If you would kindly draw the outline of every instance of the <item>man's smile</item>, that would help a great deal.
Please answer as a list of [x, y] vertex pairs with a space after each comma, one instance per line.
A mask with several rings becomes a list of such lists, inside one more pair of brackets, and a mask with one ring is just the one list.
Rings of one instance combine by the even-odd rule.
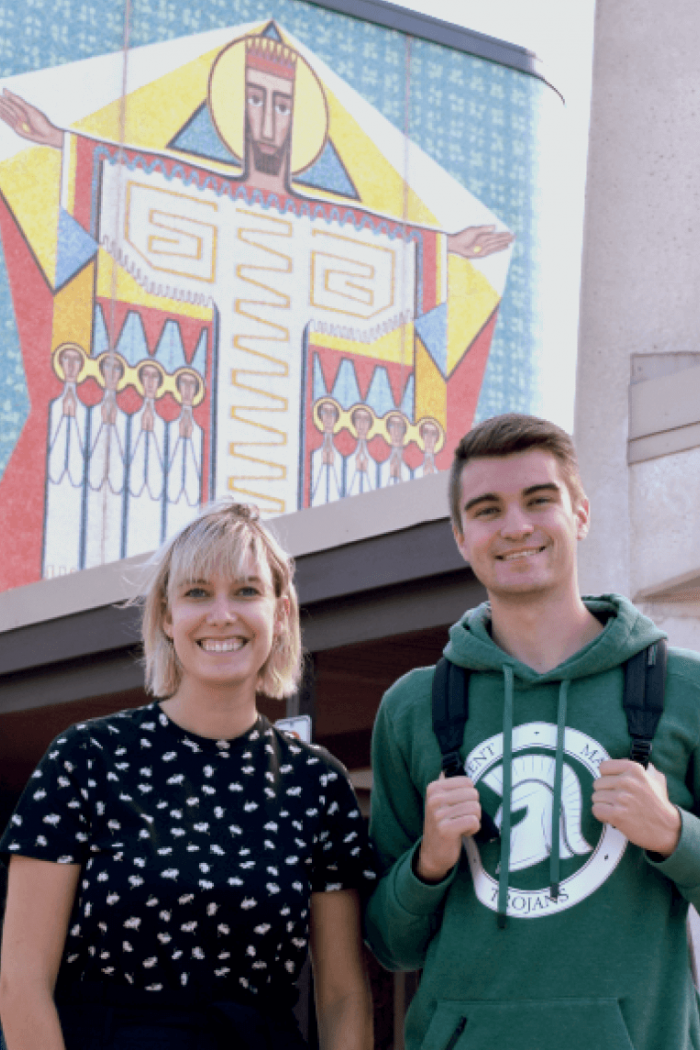
[[545, 551], [545, 546], [534, 548], [529, 548], [510, 552], [496, 556], [497, 560], [501, 560], [508, 561], [517, 559], [530, 557]]

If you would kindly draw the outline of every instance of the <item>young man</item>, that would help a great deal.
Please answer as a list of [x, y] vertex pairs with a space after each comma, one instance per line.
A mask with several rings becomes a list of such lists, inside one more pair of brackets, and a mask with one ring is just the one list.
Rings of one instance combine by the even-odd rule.
[[[385, 872], [367, 910], [368, 939], [379, 959], [390, 969], [424, 970], [406, 1021], [406, 1050], [689, 1050], [700, 1046], [698, 1008], [689, 968], [685, 922], [688, 902], [700, 905], [700, 752], [700, 656], [689, 651], [669, 651], [664, 711], [653, 741], [653, 763], [647, 770], [629, 759], [630, 739], [622, 703], [625, 660], [664, 635], [620, 595], [581, 599], [577, 584], [576, 547], [588, 530], [589, 511], [570, 438], [557, 426], [533, 417], [512, 414], [489, 420], [468, 433], [457, 448], [451, 476], [451, 511], [456, 545], [488, 592], [489, 601], [469, 612], [451, 630], [445, 654], [453, 663], [470, 669], [469, 712], [459, 757], [465, 774], [443, 779], [439, 747], [431, 725], [432, 668], [414, 670], [389, 689], [378, 714], [373, 743], [374, 782], [371, 829]], [[486, 812], [501, 833], [489, 841], [474, 841]]]

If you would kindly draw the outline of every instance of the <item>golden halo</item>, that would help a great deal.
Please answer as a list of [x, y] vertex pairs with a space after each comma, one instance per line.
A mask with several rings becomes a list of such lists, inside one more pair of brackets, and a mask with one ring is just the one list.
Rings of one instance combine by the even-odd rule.
[[146, 397], [145, 390], [141, 379], [140, 372], [143, 367], [147, 365], [153, 368], [160, 373], [161, 381], [158, 390], [158, 396], [160, 396], [165, 392], [164, 385], [167, 379], [167, 374], [159, 363], [150, 357], [138, 362], [138, 364], [133, 368], [132, 379], [133, 384], [137, 389], [141, 396]]
[[97, 366], [97, 374], [98, 380], [102, 386], [106, 386], [103, 374], [100, 365], [103, 360], [109, 358], [119, 363], [122, 368], [122, 374], [119, 380], [116, 388], [117, 392], [121, 392], [130, 382], [128, 365], [124, 358], [118, 353], [112, 350], [108, 350], [99, 355], [96, 360]]
[[79, 380], [85, 369], [87, 357], [86, 352], [77, 344], [72, 342], [69, 342], [58, 345], [53, 352], [52, 359], [52, 364], [56, 374], [62, 382], [66, 382], [64, 369], [60, 361], [60, 355], [65, 350], [73, 350], [80, 354], [82, 361], [80, 371], [77, 378]]
[[347, 413], [350, 431], [355, 438], [359, 440], [357, 429], [352, 417], [357, 410], [362, 410], [370, 416], [371, 420], [370, 426], [366, 438], [367, 441], [371, 440], [375, 435], [377, 420], [373, 411], [365, 403], [359, 403], [351, 407]]
[[313, 407], [313, 417], [316, 428], [323, 432], [324, 428], [320, 413], [320, 408], [325, 404], [330, 404], [337, 410], [337, 418], [334, 424], [333, 433], [337, 433], [343, 428], [342, 419], [343, 411], [338, 402], [333, 398], [329, 396], [324, 396], [317, 401]]
[[420, 432], [423, 424], [428, 423], [432, 424], [438, 431], [438, 438], [434, 450], [435, 454], [439, 453], [445, 445], [445, 433], [444, 429], [434, 417], [422, 417], [415, 425], [415, 429], [418, 439], [418, 443], [422, 450], [425, 451], [425, 442]]
[[[212, 120], [221, 139], [237, 159], [243, 163], [245, 147], [245, 103], [246, 40], [251, 37], [242, 37], [235, 40], [220, 52], [212, 67], [209, 81], [208, 104]], [[296, 59], [296, 69], [293, 92], [293, 114], [291, 130], [292, 141], [290, 163], [290, 175], [296, 175], [307, 169], [317, 160], [325, 146], [329, 117], [325, 93], [320, 81], [306, 59], [290, 47]]]
[[201, 375], [193, 369], [188, 367], [181, 367], [172, 375], [172, 383], [176, 398], [182, 404], [181, 395], [177, 384], [179, 376], [188, 375], [193, 377], [197, 380], [198, 386], [197, 392], [192, 402], [192, 408], [196, 407], [203, 402], [205, 394], [205, 387], [203, 379]]
[[393, 417], [400, 418], [404, 427], [403, 440], [404, 447], [411, 441], [410, 432], [411, 426], [410, 422], [404, 414], [397, 409], [392, 409], [383, 417], [380, 424], [381, 432], [388, 444], [392, 444], [388, 426], [389, 420]]

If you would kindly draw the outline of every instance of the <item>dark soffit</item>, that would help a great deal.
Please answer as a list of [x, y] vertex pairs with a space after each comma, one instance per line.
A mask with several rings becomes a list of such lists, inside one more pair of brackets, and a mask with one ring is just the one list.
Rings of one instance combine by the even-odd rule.
[[[451, 596], [442, 623], [448, 623], [453, 612], [455, 587], [473, 589], [474, 577], [456, 550], [448, 520], [439, 520], [298, 557], [296, 579], [304, 619], [307, 625], [307, 646], [312, 649], [341, 644], [345, 622], [352, 641], [368, 636], [379, 637], [385, 617], [400, 612], [401, 601], [405, 603], [405, 615], [418, 626], [422, 613], [408, 610], [411, 603], [423, 604], [431, 626], [436, 622], [435, 604], [446, 587]], [[0, 633], [0, 681], [40, 669], [87, 660], [93, 662], [120, 653], [132, 661], [131, 651], [140, 643], [139, 608], [110, 605], [92, 609]], [[360, 622], [366, 614], [365, 630]]]

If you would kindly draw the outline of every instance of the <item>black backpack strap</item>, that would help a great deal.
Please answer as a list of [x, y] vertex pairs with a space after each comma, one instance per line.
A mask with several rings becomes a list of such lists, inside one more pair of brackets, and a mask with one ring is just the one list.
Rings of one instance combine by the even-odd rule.
[[442, 755], [442, 769], [446, 777], [462, 775], [464, 771], [459, 753], [468, 716], [468, 701], [469, 671], [452, 663], [443, 657], [437, 663], [433, 677], [432, 692], [432, 715], [433, 729], [438, 741]]
[[662, 639], [633, 656], [625, 665], [625, 677], [623, 703], [631, 739], [630, 759], [647, 768], [651, 755], [653, 738], [664, 708], [664, 696], [667, 650], [666, 640]]
[[[465, 771], [459, 752], [462, 745], [469, 709], [468, 695], [470, 670], [455, 665], [443, 657], [438, 662], [435, 669], [432, 686], [432, 726], [442, 753], [442, 770], [447, 777], [464, 775]], [[482, 809], [481, 827], [474, 837], [476, 842], [485, 843], [499, 838], [499, 831], [490, 815]]]

